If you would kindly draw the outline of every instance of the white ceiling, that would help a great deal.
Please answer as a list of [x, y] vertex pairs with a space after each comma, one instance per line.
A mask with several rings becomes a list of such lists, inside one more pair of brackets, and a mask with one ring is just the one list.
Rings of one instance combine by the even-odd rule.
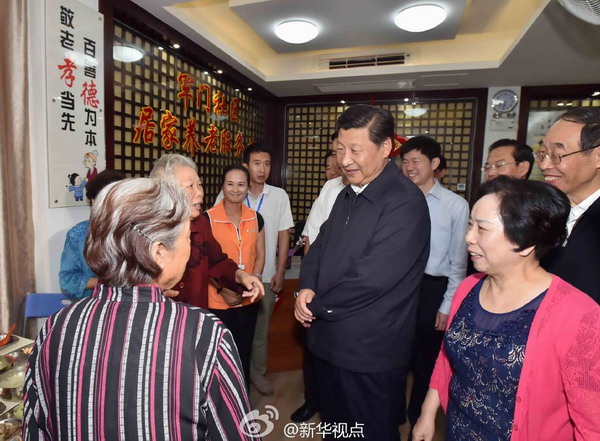
[[[441, 29], [420, 34], [420, 41], [393, 26], [393, 15], [408, 5], [424, 2], [416, 0], [200, 0], [175, 4], [168, 0], [133, 0], [139, 5], [249, 78], [278, 96], [317, 95], [321, 93], [369, 91], [428, 90], [499, 86], [583, 84], [600, 82], [600, 26], [593, 26], [572, 16], [554, 0], [429, 0], [423, 3], [444, 5], [451, 11], [449, 23]], [[274, 40], [272, 27], [285, 19], [318, 17], [319, 25], [325, 28], [311, 45], [290, 45]], [[393, 54], [402, 52], [410, 54], [407, 64], [400, 66], [366, 67], [330, 71], [327, 67], [330, 58]]]
[[[287, 53], [320, 50], [328, 50], [360, 46], [373, 46], [394, 44], [399, 41], [412, 42], [453, 39], [456, 35], [463, 13], [466, 0], [445, 0], [427, 1], [427, 4], [436, 4], [445, 8], [448, 17], [441, 25], [430, 31], [419, 33], [414, 33], [401, 30], [394, 23], [394, 18], [397, 13], [416, 3], [414, 0], [294, 0], [256, 1], [229, 1], [230, 8], [246, 23], [272, 48], [278, 53]], [[277, 24], [294, 19], [304, 20], [316, 24], [320, 31], [317, 38], [305, 44], [289, 44], [276, 37], [274, 29]]]

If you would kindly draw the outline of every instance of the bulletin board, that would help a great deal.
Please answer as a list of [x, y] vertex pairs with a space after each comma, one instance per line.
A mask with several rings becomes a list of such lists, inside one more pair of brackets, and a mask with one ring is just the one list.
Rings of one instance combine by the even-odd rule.
[[75, 0], [46, 0], [46, 58], [48, 159], [49, 207], [61, 207], [86, 205], [85, 188], [105, 166], [104, 95], [103, 50], [103, 16], [92, 9]]

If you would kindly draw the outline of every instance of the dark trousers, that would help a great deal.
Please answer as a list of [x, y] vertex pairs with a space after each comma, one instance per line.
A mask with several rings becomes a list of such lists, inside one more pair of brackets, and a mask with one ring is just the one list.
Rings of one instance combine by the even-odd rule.
[[[348, 433], [359, 432], [364, 436], [354, 436], [367, 441], [399, 441], [400, 437], [397, 422], [398, 407], [401, 403], [400, 394], [407, 370], [403, 368], [373, 373], [364, 373], [352, 372], [333, 365], [322, 359], [313, 355], [313, 359], [318, 387], [321, 420], [325, 423], [333, 424], [346, 423]], [[330, 435], [324, 438], [334, 439], [335, 435]]]
[[443, 331], [436, 331], [434, 327], [437, 313], [447, 287], [448, 279], [444, 277], [437, 277], [425, 275], [422, 282], [419, 298], [417, 318], [417, 326], [412, 358], [413, 384], [407, 413], [410, 424], [415, 425], [420, 415], [421, 409], [429, 387], [430, 380], [438, 354], [440, 350], [444, 335]]
[[237, 307], [226, 309], [209, 309], [216, 316], [217, 316], [230, 331], [236, 344], [241, 361], [247, 388], [249, 388], [250, 370], [250, 361], [255, 327], [257, 318], [259, 302], [253, 304], [241, 307]]
[[[315, 370], [314, 357], [307, 348], [305, 340], [304, 342], [303, 359], [303, 369], [304, 391], [305, 403], [308, 408], [319, 411], [320, 406], [319, 404], [318, 387]], [[304, 332], [304, 336], [306, 337], [306, 332]]]

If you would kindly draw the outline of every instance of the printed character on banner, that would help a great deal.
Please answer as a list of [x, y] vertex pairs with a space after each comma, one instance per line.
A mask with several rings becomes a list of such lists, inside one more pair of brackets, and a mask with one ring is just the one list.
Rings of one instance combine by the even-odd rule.
[[68, 180], [69, 178], [70, 185], [65, 185], [69, 192], [73, 192], [74, 194], [75, 201], [83, 201], [83, 190], [87, 184], [86, 180], [82, 179], [80, 175], [76, 173], [68, 175]]
[[[210, 85], [206, 84], [200, 84], [197, 90], [196, 101], [196, 105], [199, 109], [203, 110], [208, 115], [210, 115], [212, 108], [212, 98], [211, 89]], [[201, 103], [204, 102], [204, 104]]]
[[177, 127], [176, 127], [179, 123], [179, 119], [175, 116], [168, 110], [166, 110], [161, 117], [160, 123], [161, 135], [161, 143], [163, 147], [167, 150], [171, 150], [175, 144], [179, 145], [180, 141], [176, 134]]
[[235, 137], [234, 145], [235, 157], [241, 157], [243, 152], [245, 149], [244, 140], [244, 136], [242, 132], [238, 131]]
[[239, 122], [239, 98], [233, 98], [230, 103], [229, 112], [229, 117], [231, 122]]
[[62, 73], [60, 79], [65, 81], [65, 85], [70, 88], [72, 87], [75, 81], [75, 77], [74, 72], [77, 68], [74, 62], [68, 56], [63, 59], [64, 64], [56, 66]]
[[221, 129], [220, 142], [220, 154], [225, 155], [227, 155], [231, 153], [232, 149], [232, 138], [231, 131], [227, 130], [228, 129], [223, 129], [222, 131]]
[[191, 75], [182, 73], [180, 72], [177, 77], [177, 81], [180, 87], [180, 90], [177, 95], [177, 98], [183, 100], [184, 110], [187, 113], [189, 106], [189, 104], [193, 97], [192, 88], [194, 84], [194, 79]]
[[215, 125], [211, 123], [208, 129], [208, 135], [202, 139], [205, 144], [204, 152], [217, 153], [217, 143], [219, 136], [219, 129]]
[[184, 142], [182, 146], [187, 152], [189, 152], [191, 157], [194, 157], [197, 151], [201, 150], [201, 145], [198, 141], [196, 134], [196, 118], [189, 118], [186, 124], [185, 138]]
[[83, 83], [82, 90], [80, 96], [83, 97], [83, 105], [91, 107], [97, 109], [99, 108], [99, 101], [97, 97], [98, 91], [96, 85], [92, 79], [88, 85], [87, 81]]
[[140, 111], [138, 123], [134, 128], [135, 135], [134, 133], [133, 143], [139, 143], [141, 138], [144, 144], [152, 144], [155, 136], [156, 123], [152, 121], [154, 110], [148, 106], [144, 106]]
[[214, 107], [213, 111], [215, 115], [219, 117], [223, 117], [228, 115], [228, 109], [227, 98], [222, 91], [219, 90], [214, 93], [213, 99]]
[[86, 176], [86, 180], [88, 184], [97, 176], [98, 172], [96, 166], [97, 161], [98, 151], [94, 150], [90, 152], [87, 152], [84, 156], [83, 164], [86, 169], [88, 169]]

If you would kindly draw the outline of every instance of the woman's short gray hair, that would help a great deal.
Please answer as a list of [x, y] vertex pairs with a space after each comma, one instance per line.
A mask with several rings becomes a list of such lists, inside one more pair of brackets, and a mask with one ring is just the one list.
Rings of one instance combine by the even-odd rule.
[[174, 167], [177, 165], [193, 168], [198, 173], [198, 169], [196, 164], [192, 159], [187, 156], [179, 154], [167, 154], [155, 161], [155, 162], [149, 176], [151, 178], [161, 179], [170, 178], [175, 179]]
[[96, 200], [91, 212], [89, 230], [85, 244], [84, 255], [91, 269], [98, 277], [100, 282], [113, 286], [128, 286], [155, 283], [162, 271], [152, 257], [152, 245], [158, 243], [172, 250], [190, 216], [189, 196], [175, 183], [165, 180], [145, 178], [124, 180], [110, 185], [103, 190]]

